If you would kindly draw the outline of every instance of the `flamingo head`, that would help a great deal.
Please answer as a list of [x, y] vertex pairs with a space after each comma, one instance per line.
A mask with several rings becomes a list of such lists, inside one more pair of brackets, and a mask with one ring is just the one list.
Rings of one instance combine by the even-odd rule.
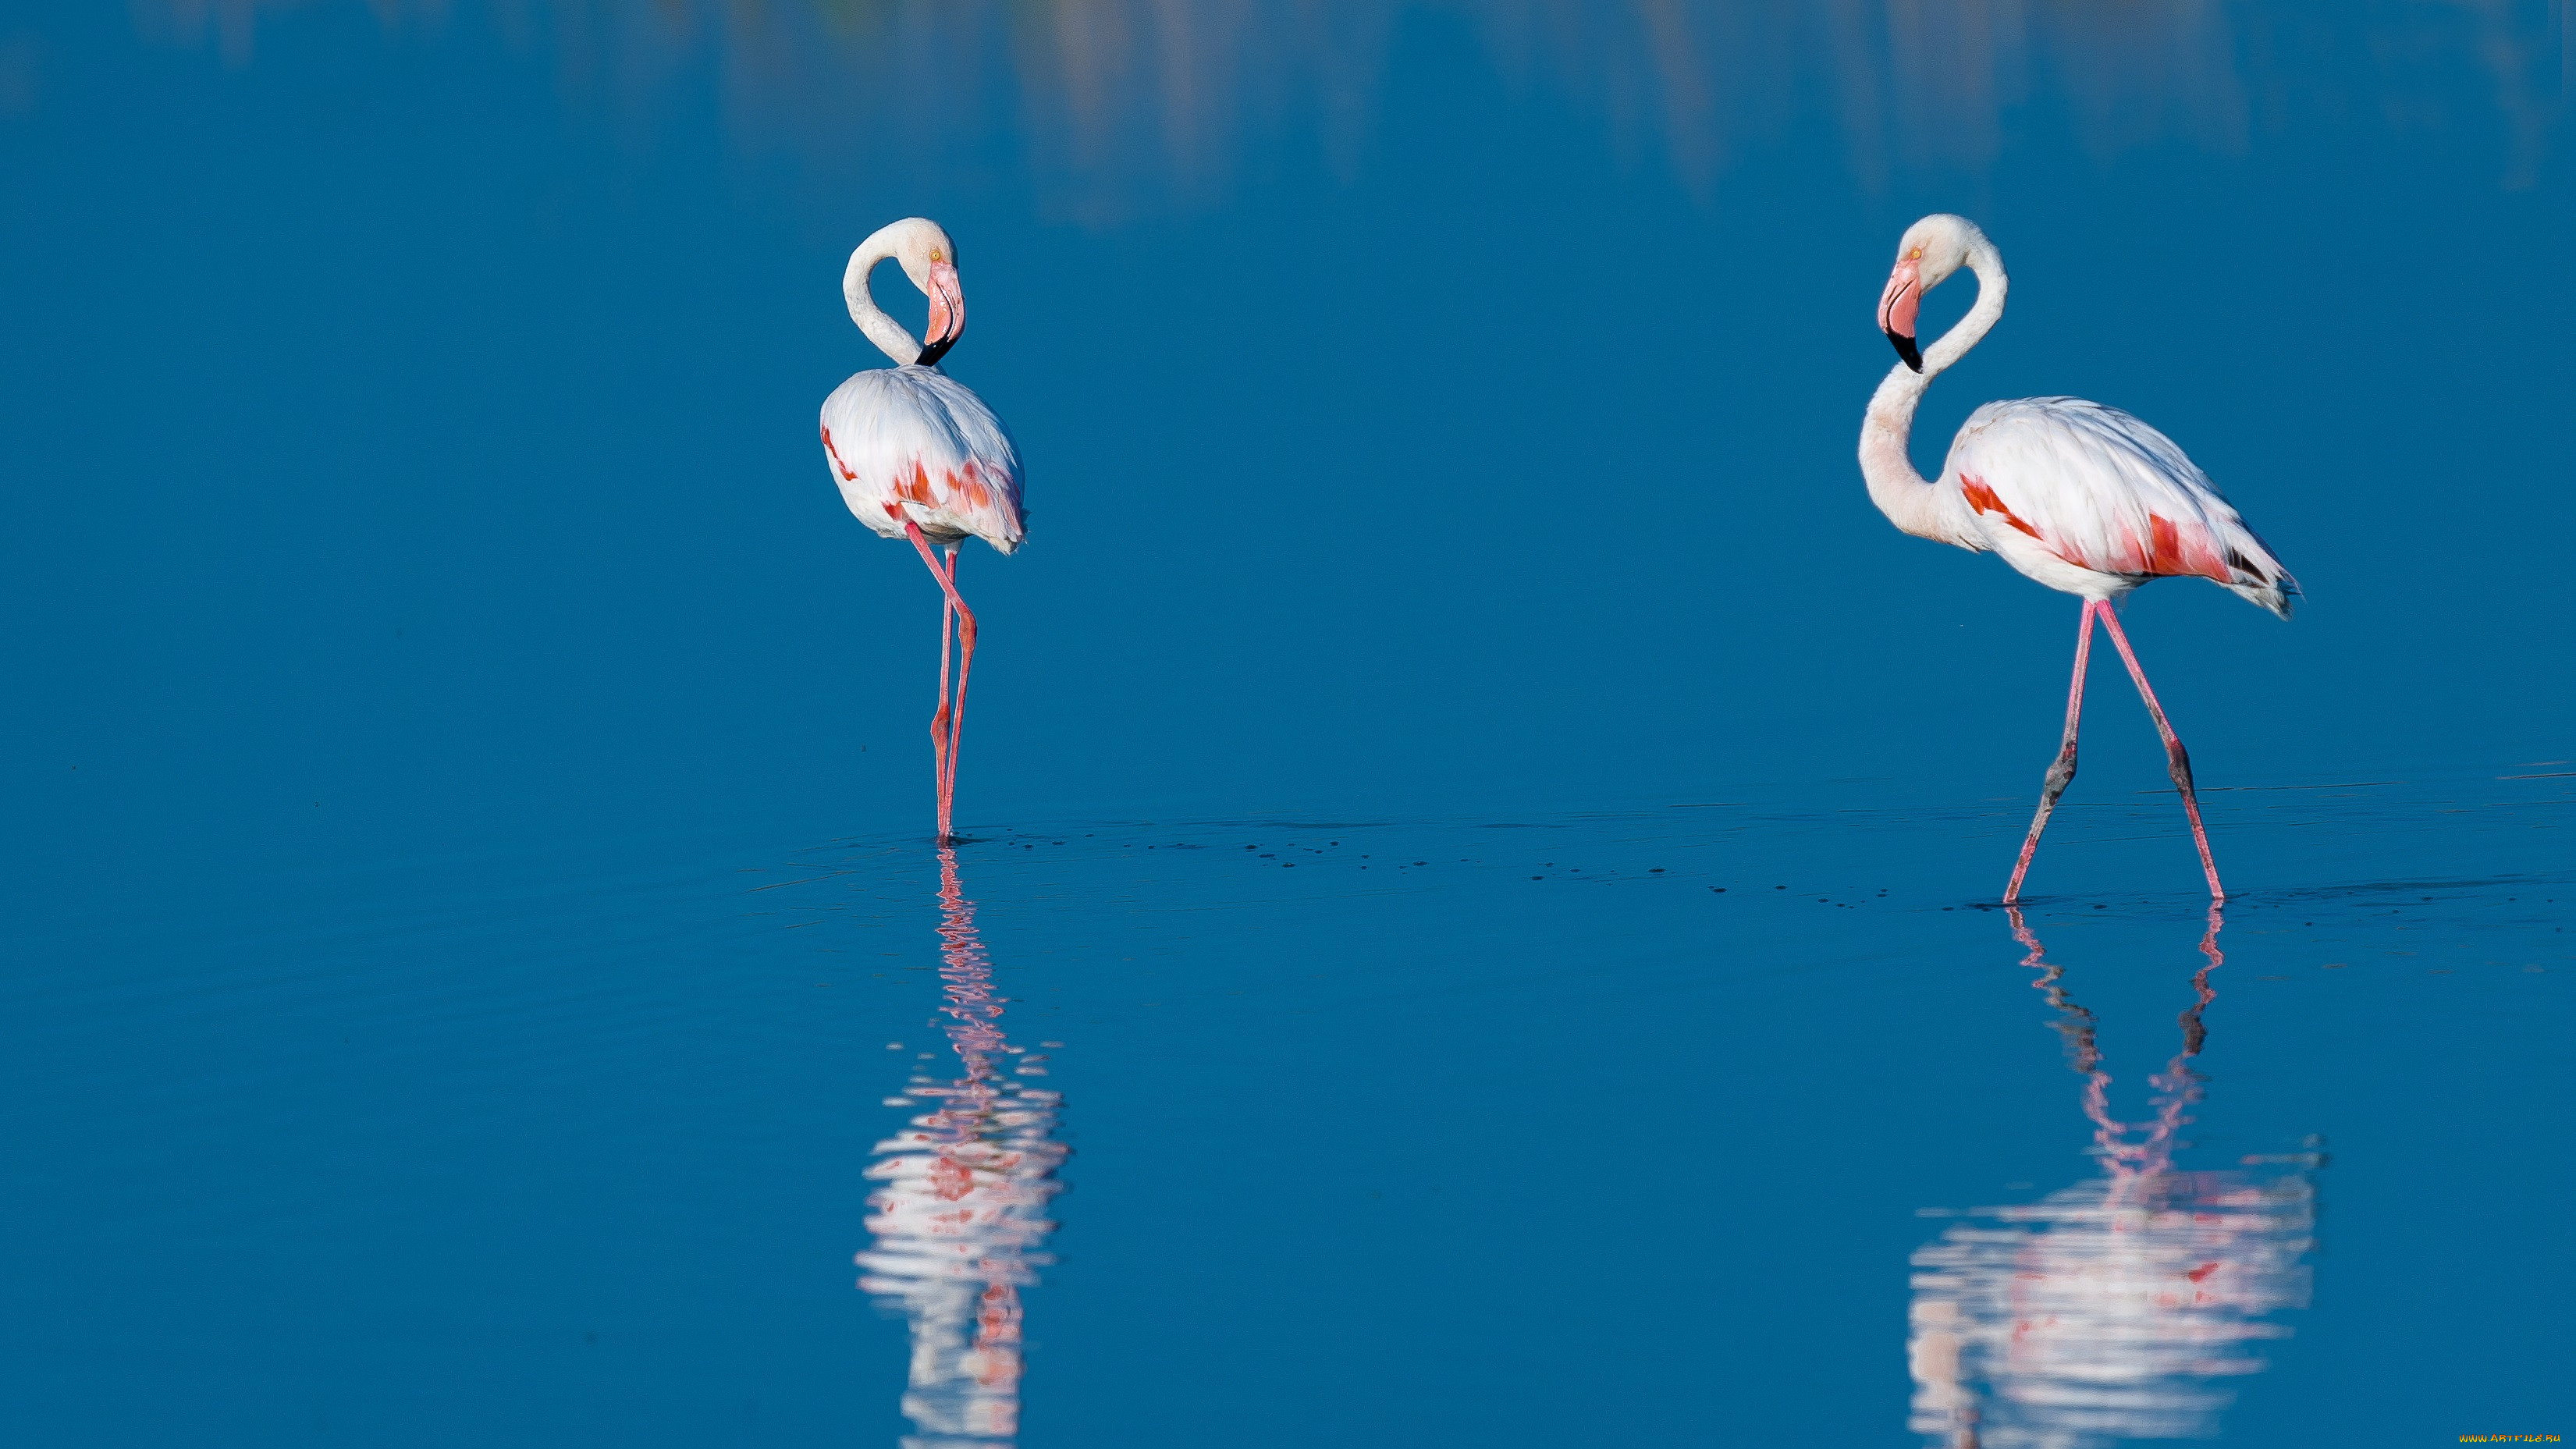
[[1897, 259], [1878, 307], [1877, 323], [1905, 363], [1919, 374], [1924, 364], [1916, 342], [1916, 321], [1921, 299], [1967, 263], [1973, 243], [1982, 236], [1974, 223], [1953, 214], [1932, 214], [1909, 226], [1898, 246]]
[[932, 366], [958, 341], [966, 321], [955, 245], [941, 226], [925, 218], [911, 218], [892, 227], [895, 257], [910, 280], [930, 299], [918, 366]]

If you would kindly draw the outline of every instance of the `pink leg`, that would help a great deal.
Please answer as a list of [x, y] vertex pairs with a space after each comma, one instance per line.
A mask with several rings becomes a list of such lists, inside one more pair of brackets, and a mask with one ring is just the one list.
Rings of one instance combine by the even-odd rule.
[[[955, 590], [953, 552], [950, 568], [943, 570], [929, 543], [916, 524], [906, 520], [905, 531], [944, 592], [942, 705], [933, 722], [935, 767], [938, 777], [938, 836], [943, 842], [952, 838], [952, 796], [957, 737], [956, 727], [961, 718], [966, 671], [971, 662], [976, 632], [975, 618]], [[948, 609], [957, 615], [957, 634], [961, 648], [956, 707], [952, 708], [947, 695], [945, 668]]]
[[[962, 602], [956, 606], [961, 616], [959, 631], [960, 654], [956, 689], [951, 701], [949, 738], [947, 743], [946, 774], [943, 784], [943, 795], [952, 805], [961, 743], [964, 702], [976, 635], [973, 617], [964, 613]], [[947, 551], [948, 563], [947, 578], [949, 588], [953, 595], [958, 559], [957, 549], [953, 544]]]
[[2169, 772], [2180, 793], [2213, 901], [2224, 901], [2225, 895], [2217, 875], [2198, 807], [2189, 762], [2183, 745], [2170, 725], [2111, 609], [2102, 605], [2099, 616], [2128, 669], [2167, 749]]
[[2043, 793], [2002, 901], [2009, 906], [2018, 900], [2020, 889], [2042, 834], [2057, 801], [2076, 773], [2078, 728], [2095, 610], [2105, 608], [2099, 601], [2087, 600], [2079, 619], [2079, 632], [2061, 750], [2044, 777]]
[[[930, 729], [934, 750], [934, 784], [939, 806], [942, 839], [946, 838], [948, 807], [949, 692], [951, 635], [955, 612], [943, 587], [942, 605], [940, 674], [936, 708]], [[934, 573], [941, 577], [943, 584], [953, 584], [953, 564], [945, 573], [934, 566]]]

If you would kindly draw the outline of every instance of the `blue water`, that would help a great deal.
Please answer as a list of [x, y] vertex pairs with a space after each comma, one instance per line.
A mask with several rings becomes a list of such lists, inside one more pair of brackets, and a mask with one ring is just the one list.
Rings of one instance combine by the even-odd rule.
[[[1386, 1443], [2417, 1443], [2568, 1430], [2572, 846], [2565, 416], [2571, 11], [2532, 4], [1821, 7], [35, 4], [0, 14], [0, 479], [10, 950], [0, 980], [0, 1438], [33, 1444]], [[2072, 600], [1885, 527], [1850, 462], [1860, 403], [1891, 359], [1868, 319], [1902, 225], [1936, 207], [1977, 216], [2014, 267], [2012, 312], [1926, 402], [1919, 461], [1986, 398], [2071, 391], [2138, 411], [2198, 457], [2309, 588], [2288, 625], [2187, 580], [2142, 592], [2124, 618], [2196, 763], [2229, 903], [2213, 920], [2146, 720], [2098, 660], [2084, 759], [2016, 917], [1995, 903], [2058, 728]], [[820, 467], [812, 409], [869, 352], [835, 295], [847, 248], [907, 212], [956, 235], [973, 326], [947, 366], [1007, 417], [1030, 464], [1031, 545], [960, 571], [984, 625], [952, 852], [927, 843], [935, 598], [916, 561], [851, 522]]]

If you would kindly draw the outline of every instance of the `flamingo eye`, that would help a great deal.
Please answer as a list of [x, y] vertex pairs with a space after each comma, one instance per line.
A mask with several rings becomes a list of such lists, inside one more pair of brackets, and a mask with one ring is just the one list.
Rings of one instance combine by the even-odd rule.
[[1922, 249], [1918, 247], [1910, 250], [1907, 254], [1907, 260], [1919, 260], [1922, 255]]
[[936, 265], [944, 260], [943, 255], [940, 249], [934, 248], [929, 252], [929, 260]]

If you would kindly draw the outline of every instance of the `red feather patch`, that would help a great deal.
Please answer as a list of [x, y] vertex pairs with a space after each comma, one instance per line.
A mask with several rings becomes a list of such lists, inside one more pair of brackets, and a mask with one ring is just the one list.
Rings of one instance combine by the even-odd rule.
[[2013, 514], [1994, 491], [1980, 480], [1971, 479], [1962, 474], [1961, 481], [1963, 494], [1974, 510], [1980, 513], [1991, 512], [2000, 514], [2006, 523], [2036, 540], [2042, 538], [2037, 530]]

